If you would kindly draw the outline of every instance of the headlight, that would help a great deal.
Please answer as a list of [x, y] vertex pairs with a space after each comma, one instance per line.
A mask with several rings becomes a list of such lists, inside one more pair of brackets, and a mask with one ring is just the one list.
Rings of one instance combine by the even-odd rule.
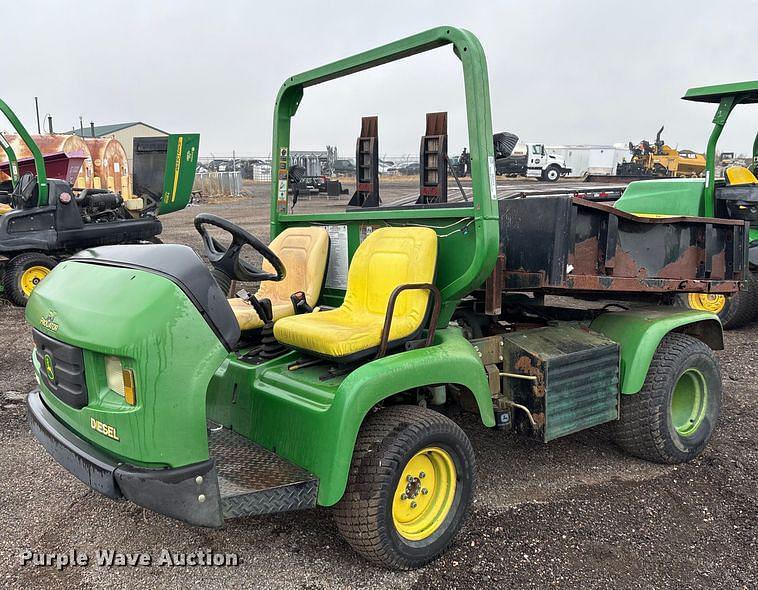
[[136, 394], [134, 382], [134, 375], [132, 369], [124, 369], [121, 361], [118, 357], [108, 356], [104, 358], [108, 388], [125, 398], [126, 403], [133, 406], [136, 405]]

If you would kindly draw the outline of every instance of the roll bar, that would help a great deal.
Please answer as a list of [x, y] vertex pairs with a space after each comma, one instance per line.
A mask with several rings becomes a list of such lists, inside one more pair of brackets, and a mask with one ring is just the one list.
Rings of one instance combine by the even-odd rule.
[[277, 170], [272, 175], [271, 215], [272, 235], [279, 233], [280, 217], [287, 217], [287, 176], [291, 121], [299, 106], [306, 88], [428, 51], [447, 45], [453, 45], [453, 51], [460, 60], [463, 68], [471, 160], [474, 219], [496, 219], [496, 207], [492, 199], [494, 195], [494, 152], [492, 138], [489, 86], [485, 54], [478, 39], [468, 31], [449, 26], [442, 26], [369, 50], [287, 78], [281, 86], [275, 105], [273, 126], [272, 167]]
[[[48, 186], [44, 159], [39, 148], [15, 114], [4, 101], [0, 98], [0, 109], [32, 153], [35, 163], [39, 195], [38, 200], [39, 206], [44, 206], [48, 204]], [[3, 149], [8, 155], [12, 171], [16, 160], [16, 170], [17, 164], [15, 154], [8, 144], [8, 149], [3, 144]]]

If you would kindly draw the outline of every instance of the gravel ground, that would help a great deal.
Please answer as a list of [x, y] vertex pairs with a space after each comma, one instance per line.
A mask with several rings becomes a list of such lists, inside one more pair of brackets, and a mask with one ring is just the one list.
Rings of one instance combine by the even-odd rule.
[[[700, 458], [684, 466], [659, 466], [624, 456], [599, 427], [546, 445], [483, 428], [471, 417], [458, 419], [474, 443], [479, 466], [479, 484], [471, 514], [456, 542], [440, 560], [418, 571], [398, 573], [374, 567], [359, 559], [339, 537], [327, 509], [237, 520], [220, 530], [192, 528], [124, 502], [112, 501], [90, 490], [56, 464], [31, 437], [26, 422], [24, 396], [33, 386], [30, 361], [31, 339], [21, 310], [0, 303], [0, 566], [0, 588], [199, 588], [477, 588], [494, 586], [532, 588], [758, 588], [758, 409], [758, 370], [755, 365], [758, 325], [728, 333], [725, 351], [720, 352], [725, 398], [721, 422], [709, 447]], [[163, 548], [175, 552], [211, 551], [239, 555], [238, 567], [104, 567], [93, 564], [63, 568], [21, 566], [20, 555], [26, 549], [49, 553], [76, 550], [94, 557], [98, 549], [149, 553], [156, 559]], [[205, 203], [165, 218], [163, 240], [201, 247], [191, 223], [193, 216], [202, 210], [225, 216], [266, 238], [269, 206], [261, 189], [246, 202]], [[343, 207], [344, 202], [311, 201], [303, 207]], [[392, 188], [398, 196], [414, 189], [400, 185]]]

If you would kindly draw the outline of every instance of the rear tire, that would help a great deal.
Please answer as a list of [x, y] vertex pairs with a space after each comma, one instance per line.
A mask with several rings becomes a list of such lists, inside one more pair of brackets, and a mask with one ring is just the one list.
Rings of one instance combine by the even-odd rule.
[[744, 326], [758, 318], [758, 273], [749, 272], [747, 279], [747, 290], [740, 291], [730, 296], [708, 296], [701, 294], [683, 294], [679, 296], [679, 300], [682, 305], [690, 309], [711, 311], [717, 314], [725, 330], [737, 329]]
[[460, 528], [475, 488], [475, 457], [470, 441], [457, 424], [441, 414], [415, 406], [392, 406], [368, 417], [362, 426], [357, 439], [345, 494], [336, 507], [335, 520], [341, 534], [354, 550], [370, 561], [395, 569], [410, 569], [419, 567], [435, 559], [448, 547]]
[[651, 462], [674, 464], [690, 461], [702, 453], [714, 430], [720, 414], [722, 395], [720, 371], [717, 358], [708, 346], [691, 336], [679, 333], [669, 333], [662, 341], [654, 355], [642, 389], [638, 394], [621, 395], [620, 420], [612, 424], [613, 435], [617, 444], [628, 453]]
[[50, 257], [37, 252], [28, 252], [16, 256], [8, 261], [4, 270], [2, 280], [5, 297], [15, 305], [21, 307], [25, 306], [32, 291], [37, 285], [56, 265], [56, 261]]

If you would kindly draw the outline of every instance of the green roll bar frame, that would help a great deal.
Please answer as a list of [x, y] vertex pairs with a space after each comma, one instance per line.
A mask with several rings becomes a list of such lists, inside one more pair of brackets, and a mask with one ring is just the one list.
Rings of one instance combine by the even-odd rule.
[[[7, 104], [0, 98], [0, 109], [32, 153], [35, 163], [39, 195], [38, 198], [38, 206], [44, 206], [48, 204], [48, 186], [44, 159], [41, 152], [29, 133]], [[12, 172], [15, 164], [16, 172], [16, 177], [13, 181], [14, 187], [18, 179], [17, 159], [14, 152], [3, 138], [0, 144], [8, 156]]]
[[15, 189], [19, 179], [18, 162], [14, 151], [2, 133], [0, 131], [0, 148], [2, 148], [8, 158], [9, 164], [9, 170], [12, 184]]
[[[469, 31], [443, 25], [287, 78], [280, 88], [275, 105], [273, 125], [271, 204], [271, 239], [279, 234], [285, 226], [321, 222], [344, 223], [377, 220], [427, 220], [456, 217], [473, 218], [473, 229], [476, 238], [474, 250], [467, 268], [440, 290], [443, 302], [439, 325], [446, 324], [460, 298], [482, 284], [494, 267], [499, 245], [499, 221], [495, 193], [494, 156], [488, 75], [485, 55], [479, 40]], [[356, 211], [322, 214], [302, 214], [288, 213], [289, 202], [287, 180], [291, 123], [302, 100], [306, 88], [441, 47], [451, 45], [462, 66], [464, 81], [473, 188], [473, 200], [460, 206], [442, 208], [431, 206], [418, 209], [369, 208]]]
[[[716, 103], [718, 106], [712, 122], [714, 126], [710, 135], [706, 150], [706, 171], [704, 201], [704, 216], [709, 217], [715, 216], [715, 158], [716, 146], [727, 120], [736, 106], [743, 104], [758, 103], [758, 81], [741, 82], [693, 88], [688, 90], [682, 98], [686, 101]], [[753, 147], [753, 156], [754, 162], [758, 157], [758, 135], [756, 137]]]

